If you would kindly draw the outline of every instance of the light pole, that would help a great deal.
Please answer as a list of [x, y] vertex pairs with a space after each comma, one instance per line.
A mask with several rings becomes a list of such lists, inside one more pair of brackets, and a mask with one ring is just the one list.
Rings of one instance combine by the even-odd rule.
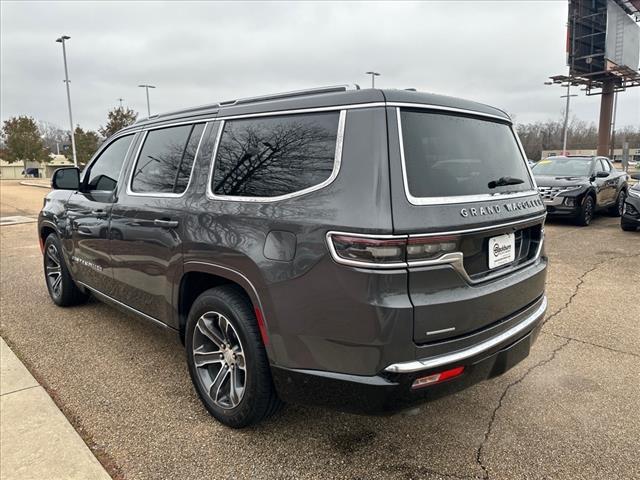
[[68, 104], [69, 120], [70, 121], [71, 133], [72, 153], [74, 166], [78, 167], [77, 160], [76, 149], [74, 131], [74, 126], [72, 116], [72, 112], [70, 94], [70, 90], [67, 65], [66, 52], [65, 41], [71, 38], [69, 37], [71, 36], [63, 35], [55, 40], [57, 42], [62, 44], [63, 55], [65, 75], [65, 79]]
[[375, 78], [376, 76], [380, 76], [380, 74], [379, 72], [369, 71], [364, 73], [368, 74], [366, 75], [371, 75], [371, 84], [372, 82], [371, 88], [375, 88]]
[[[563, 130], [563, 145], [562, 149], [564, 154], [566, 154], [567, 146], [568, 126], [570, 103], [570, 98], [578, 95], [570, 93], [571, 82], [570, 79], [567, 79], [566, 84], [567, 91], [566, 95], [563, 95], [559, 98], [566, 98], [566, 102], [564, 119]], [[547, 81], [544, 85], [552, 85], [556, 83], [563, 83], [560, 81], [555, 81], [551, 82]], [[563, 87], [566, 85], [562, 85]]]
[[155, 86], [147, 84], [140, 84], [142, 85], [138, 85], [138, 87], [143, 88], [145, 88], [146, 92], [147, 106], [148, 110], [148, 114], [149, 118], [151, 116], [150, 109], [149, 90], [151, 88], [156, 88]]
[[119, 102], [119, 108], [122, 109], [122, 105], [123, 107], [122, 103], [124, 99], [122, 98], [117, 98], [117, 99]]

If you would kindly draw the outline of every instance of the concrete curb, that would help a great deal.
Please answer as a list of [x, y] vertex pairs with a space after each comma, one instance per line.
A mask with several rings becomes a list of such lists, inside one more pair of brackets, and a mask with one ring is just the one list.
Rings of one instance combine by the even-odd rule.
[[50, 183], [45, 184], [33, 181], [25, 180], [27, 181], [20, 181], [20, 184], [25, 186], [29, 186], [42, 188], [51, 189]]
[[5, 480], [48, 479], [110, 480], [109, 475], [49, 396], [0, 337], [0, 479]]

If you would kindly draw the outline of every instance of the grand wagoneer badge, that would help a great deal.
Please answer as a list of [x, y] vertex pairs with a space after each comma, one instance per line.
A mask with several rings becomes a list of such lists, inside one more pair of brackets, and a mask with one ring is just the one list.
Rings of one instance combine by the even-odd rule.
[[511, 212], [516, 211], [529, 209], [535, 207], [542, 207], [543, 205], [542, 201], [539, 198], [528, 200], [523, 201], [506, 203], [502, 205], [491, 205], [467, 208], [462, 208], [459, 214], [463, 217], [469, 217], [482, 216], [495, 214], [499, 214], [503, 211]]

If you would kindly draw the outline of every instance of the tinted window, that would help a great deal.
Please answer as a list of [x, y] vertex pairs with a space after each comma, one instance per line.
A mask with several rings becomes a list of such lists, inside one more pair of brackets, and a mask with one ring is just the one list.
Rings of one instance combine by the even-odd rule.
[[188, 184], [198, 144], [205, 124], [197, 125], [186, 125], [149, 131], [134, 169], [131, 187], [133, 192], [144, 193], [180, 193], [184, 192]]
[[592, 158], [588, 157], [555, 157], [542, 160], [535, 165], [532, 170], [535, 175], [564, 176], [587, 176], [590, 174], [592, 167]]
[[[409, 192], [415, 197], [431, 197], [469, 195], [530, 190], [532, 187], [525, 162], [509, 125], [491, 121], [447, 114], [429, 113], [422, 111], [402, 110], [401, 117], [407, 180]], [[495, 182], [504, 177], [523, 180], [518, 184], [489, 187], [490, 182]]]
[[134, 135], [129, 135], [120, 138], [111, 143], [90, 166], [87, 178], [85, 173], [86, 184], [85, 189], [89, 191], [97, 190], [106, 191], [111, 191], [115, 190], [122, 166]]
[[325, 112], [319, 113], [279, 116], [264, 118], [233, 120], [225, 122], [216, 156], [212, 187], [213, 193], [221, 195], [271, 197], [292, 193], [320, 184], [331, 176], [334, 164], [339, 117], [340, 112]]
[[611, 171], [611, 166], [610, 166], [608, 161], [604, 159], [600, 159], [600, 162], [602, 171], [608, 172]]

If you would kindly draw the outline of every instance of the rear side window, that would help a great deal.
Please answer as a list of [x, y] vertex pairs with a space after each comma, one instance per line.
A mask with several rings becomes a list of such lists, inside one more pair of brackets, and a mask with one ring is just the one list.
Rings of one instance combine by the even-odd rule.
[[[410, 110], [401, 110], [401, 122], [405, 164], [405, 179], [410, 196], [420, 198], [457, 196], [514, 192], [531, 190], [532, 186], [526, 165], [510, 126], [503, 123], [457, 115]], [[509, 185], [503, 185], [506, 180]]]
[[217, 195], [252, 197], [275, 197], [305, 190], [321, 184], [330, 179], [334, 170], [340, 113], [336, 111], [305, 114], [287, 115], [225, 121], [216, 154], [211, 189]]
[[88, 171], [85, 175], [85, 189], [88, 191], [112, 191], [116, 188], [121, 169], [134, 135], [128, 135], [119, 138], [111, 143], [102, 151], [97, 159], [91, 163]]
[[146, 137], [132, 174], [131, 190], [136, 193], [183, 193], [188, 185], [199, 141], [204, 128], [204, 124], [195, 124], [152, 130], [147, 133]]

